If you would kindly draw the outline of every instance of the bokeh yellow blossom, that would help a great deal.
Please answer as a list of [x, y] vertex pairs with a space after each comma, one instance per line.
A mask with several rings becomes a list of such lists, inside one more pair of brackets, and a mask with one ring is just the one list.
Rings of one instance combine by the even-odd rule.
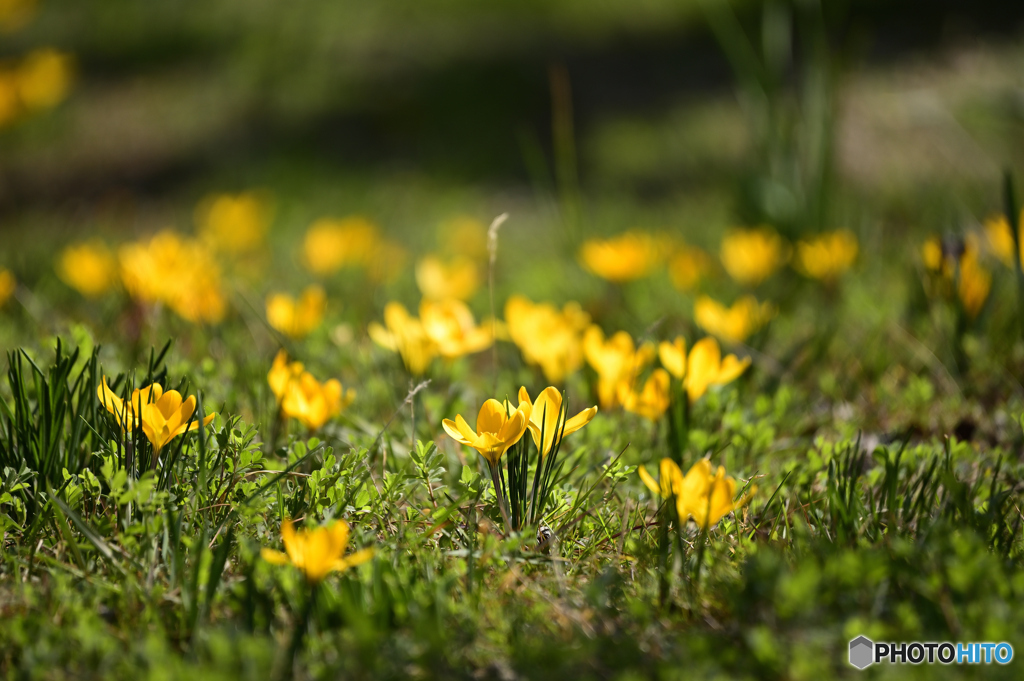
[[722, 358], [720, 344], [712, 337], [706, 337], [695, 343], [690, 351], [687, 361], [684, 387], [691, 402], [695, 401], [705, 394], [709, 387], [728, 384], [740, 376], [750, 365], [751, 361], [749, 357], [740, 360], [734, 353]]
[[703, 250], [693, 246], [683, 245], [678, 247], [668, 263], [668, 270], [673, 286], [682, 291], [693, 291], [705, 277], [711, 272], [714, 265], [711, 256]]
[[267, 197], [256, 192], [246, 192], [238, 194], [220, 194], [207, 197], [196, 207], [196, 220], [199, 235], [208, 243], [221, 252], [232, 254], [248, 253], [263, 245], [271, 216], [270, 202]]
[[568, 303], [560, 310], [550, 303], [535, 303], [520, 295], [513, 295], [506, 302], [504, 313], [509, 336], [520, 350], [527, 364], [541, 367], [546, 379], [554, 383], [562, 383], [567, 375], [579, 369], [583, 362], [582, 334], [590, 322], [590, 316], [575, 302]]
[[318, 275], [326, 275], [335, 272], [343, 267], [355, 265], [365, 266], [370, 263], [379, 241], [378, 229], [375, 224], [363, 217], [353, 216], [342, 219], [322, 218], [313, 223], [306, 233], [303, 244], [303, 252], [304, 262], [311, 272]]
[[343, 520], [336, 520], [325, 526], [318, 527], [311, 530], [301, 529], [296, 531], [291, 520], [286, 518], [282, 523], [281, 533], [285, 551], [281, 552], [266, 548], [261, 549], [261, 558], [271, 564], [280, 565], [291, 564], [302, 572], [309, 583], [314, 584], [319, 583], [332, 572], [343, 572], [371, 559], [374, 553], [373, 549], [364, 549], [345, 556], [349, 540], [350, 532], [349, 525]]
[[19, 30], [28, 24], [35, 15], [37, 0], [0, 0], [0, 32], [9, 33]]
[[32, 52], [24, 59], [18, 68], [18, 96], [22, 106], [28, 111], [33, 111], [52, 108], [58, 104], [65, 98], [73, 80], [73, 61], [71, 56], [49, 48], [44, 48]]
[[[1011, 227], [1005, 215], [995, 215], [985, 220], [984, 227], [989, 246], [994, 254], [1006, 265], [1010, 267], [1015, 267], [1014, 250], [1014, 240]], [[1024, 263], [1024, 239], [1019, 239], [1019, 252]], [[1018, 221], [1018, 225], [1024, 225], [1024, 210], [1022, 210]], [[930, 269], [938, 269], [937, 265]]]
[[835, 281], [852, 266], [858, 254], [859, 246], [856, 237], [848, 230], [840, 230], [820, 235], [812, 239], [798, 242], [796, 248], [795, 268], [803, 275], [827, 282]]
[[14, 275], [8, 270], [0, 267], [0, 307], [2, 307], [13, 294], [16, 287], [16, 281]]
[[400, 355], [407, 369], [414, 375], [423, 375], [438, 352], [436, 344], [427, 334], [423, 324], [418, 318], [413, 317], [401, 303], [391, 301], [384, 308], [384, 326], [374, 321], [369, 324], [368, 333], [375, 343]]
[[599, 403], [602, 409], [611, 409], [619, 403], [620, 385], [624, 383], [628, 389], [632, 389], [635, 378], [640, 371], [653, 360], [656, 350], [653, 344], [647, 342], [636, 348], [633, 338], [626, 331], [620, 331], [606, 340], [603, 331], [597, 325], [592, 325], [585, 331], [583, 342], [584, 355], [587, 361], [594, 369], [598, 375], [598, 390]]
[[776, 312], [774, 306], [768, 302], [760, 303], [752, 296], [748, 295], [740, 298], [729, 308], [707, 296], [700, 296], [694, 304], [694, 319], [699, 326], [709, 333], [729, 342], [738, 343], [743, 342], [772, 318]]
[[95, 298], [107, 292], [116, 284], [118, 276], [116, 259], [110, 249], [101, 240], [93, 240], [67, 246], [58, 257], [57, 272], [62, 281], [86, 297]]
[[440, 356], [451, 359], [479, 352], [491, 346], [494, 341], [493, 328], [491, 324], [485, 323], [478, 326], [469, 308], [461, 301], [450, 299], [442, 301], [422, 300], [420, 307], [420, 319], [427, 337], [433, 342]]
[[466, 300], [472, 296], [479, 286], [479, 274], [477, 266], [472, 259], [461, 257], [456, 257], [446, 262], [433, 255], [427, 255], [416, 264], [415, 276], [417, 284], [424, 298], [432, 300], [444, 300], [449, 299]]
[[658, 368], [653, 371], [640, 391], [636, 391], [632, 385], [625, 381], [619, 383], [617, 388], [619, 400], [626, 411], [638, 414], [652, 421], [658, 421], [669, 407], [671, 401], [670, 386], [671, 380], [669, 375], [664, 369]]
[[182, 318], [192, 322], [219, 322], [225, 315], [227, 304], [221, 285], [220, 268], [207, 247], [197, 240], [184, 238], [171, 231], [162, 231], [148, 241], [125, 244], [118, 250], [118, 260], [123, 284], [132, 297], [147, 303], [164, 303]]
[[638, 467], [638, 473], [644, 483], [654, 494], [666, 499], [674, 499], [679, 520], [684, 523], [691, 518], [704, 531], [714, 526], [726, 515], [740, 509], [749, 502], [758, 489], [754, 486], [741, 498], [735, 500], [736, 484], [734, 478], [725, 475], [725, 468], [721, 466], [712, 474], [712, 466], [706, 458], [695, 463], [684, 477], [676, 462], [664, 457], [660, 464], [660, 478], [656, 482], [643, 466]]
[[268, 376], [268, 382], [283, 415], [297, 420], [311, 430], [318, 430], [329, 420], [339, 414], [355, 400], [355, 391], [351, 389], [345, 391], [338, 380], [330, 379], [321, 383], [299, 362], [289, 362], [285, 353], [282, 349], [276, 356]]
[[629, 231], [607, 239], [590, 239], [585, 241], [580, 251], [580, 259], [584, 267], [593, 274], [609, 281], [620, 283], [635, 280], [649, 275], [657, 265], [663, 262], [666, 248], [665, 240], [644, 232], [636, 231]]
[[[951, 298], [955, 287], [956, 297], [961, 304], [965, 313], [972, 319], [978, 316], [983, 308], [991, 290], [992, 278], [991, 274], [980, 261], [978, 239], [970, 237], [962, 242], [951, 240], [945, 243], [937, 237], [928, 238], [921, 247], [922, 258], [929, 275], [924, 282], [926, 291], [932, 298]], [[1011, 247], [1009, 257], [1013, 256]]]
[[320, 326], [325, 312], [327, 300], [323, 288], [317, 285], [311, 285], [304, 290], [298, 299], [283, 293], [273, 293], [268, 296], [266, 302], [266, 312], [267, 320], [271, 327], [292, 338], [303, 338]]
[[721, 261], [728, 274], [736, 281], [744, 285], [755, 286], [761, 283], [786, 263], [789, 257], [789, 250], [782, 237], [768, 226], [751, 229], [731, 230], [722, 240], [720, 251]]

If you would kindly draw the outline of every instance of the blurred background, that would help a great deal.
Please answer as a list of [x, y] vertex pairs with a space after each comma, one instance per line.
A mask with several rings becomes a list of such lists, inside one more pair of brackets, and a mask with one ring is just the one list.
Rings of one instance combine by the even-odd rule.
[[938, 0], [726, 3], [715, 0], [491, 0], [298, 0], [294, 2], [0, 0], [0, 53], [5, 69], [0, 88], [0, 221], [6, 264], [18, 268], [18, 251], [51, 238], [189, 228], [196, 203], [209, 192], [267, 189], [277, 200], [273, 231], [301, 231], [320, 214], [367, 214], [389, 231], [432, 240], [438, 222], [464, 213], [486, 222], [499, 212], [511, 211], [510, 232], [564, 225], [568, 254], [584, 233], [616, 232], [631, 227], [679, 229], [699, 243], [704, 230], [766, 222], [789, 234], [841, 224], [899, 229], [939, 223], [965, 210], [982, 216], [1000, 207], [1000, 175], [1024, 157], [1024, 4], [1011, 2]]

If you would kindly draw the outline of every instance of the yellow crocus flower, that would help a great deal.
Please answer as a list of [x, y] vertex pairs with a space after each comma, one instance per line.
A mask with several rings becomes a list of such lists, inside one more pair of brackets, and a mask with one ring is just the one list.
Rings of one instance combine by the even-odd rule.
[[321, 383], [299, 362], [288, 362], [286, 352], [282, 349], [277, 354], [268, 375], [268, 382], [283, 414], [287, 417], [296, 419], [312, 430], [318, 430], [331, 418], [339, 414], [355, 400], [355, 391], [351, 389], [345, 391], [338, 380], [332, 379]]
[[752, 296], [748, 295], [740, 298], [729, 308], [707, 296], [700, 296], [694, 304], [694, 318], [697, 324], [706, 331], [727, 341], [735, 343], [743, 342], [772, 318], [776, 312], [774, 307], [770, 302], [760, 303]]
[[584, 242], [579, 257], [585, 269], [606, 280], [619, 283], [635, 280], [646, 276], [664, 260], [664, 241], [644, 232], [630, 231], [608, 239], [590, 239]]
[[645, 383], [641, 391], [636, 392], [627, 381], [620, 383], [618, 387], [618, 397], [624, 409], [629, 412], [638, 414], [652, 421], [656, 421], [660, 419], [668, 408], [671, 401], [670, 384], [671, 380], [669, 374], [663, 369], [658, 368], [654, 370]]
[[534, 303], [520, 295], [513, 295], [507, 300], [504, 311], [507, 328], [512, 341], [518, 346], [527, 364], [540, 366], [546, 379], [554, 383], [562, 383], [567, 375], [579, 369], [583, 362], [582, 333], [590, 324], [590, 316], [575, 302], [568, 303], [560, 310], [550, 303]]
[[16, 287], [16, 281], [12, 273], [6, 269], [0, 268], [0, 306], [1, 308], [13, 294]]
[[[991, 274], [981, 263], [979, 257], [980, 247], [976, 238], [969, 234], [965, 242], [944, 244], [938, 237], [931, 237], [922, 245], [922, 256], [925, 266], [932, 274], [925, 283], [926, 290], [931, 297], [950, 298], [956, 295], [968, 317], [975, 318], [982, 310], [990, 292], [992, 280]], [[1012, 257], [1012, 247], [1008, 253], [1000, 256]], [[953, 282], [957, 283], [954, 292]]]
[[687, 362], [686, 343], [683, 337], [677, 336], [672, 342], [662, 341], [658, 346], [659, 358], [663, 367], [668, 371], [670, 375], [680, 380], [686, 376]]
[[207, 242], [220, 251], [235, 254], [250, 252], [262, 245], [270, 222], [270, 204], [267, 197], [257, 192], [246, 192], [235, 195], [229, 194], [212, 195], [206, 198], [196, 208], [196, 220], [200, 236]]
[[303, 246], [303, 257], [308, 269], [315, 274], [322, 275], [330, 274], [345, 266], [352, 265], [368, 265], [379, 243], [378, 228], [366, 218], [354, 216], [339, 220], [327, 218], [319, 219], [310, 227], [305, 236]]
[[372, 321], [368, 328], [369, 335], [377, 344], [399, 354], [407, 368], [413, 375], [422, 375], [438, 352], [437, 344], [429, 337], [421, 321], [411, 316], [403, 305], [397, 302], [390, 302], [384, 307], [384, 326]]
[[18, 96], [22, 106], [29, 111], [52, 108], [62, 101], [70, 88], [73, 77], [73, 61], [71, 56], [50, 48], [44, 48], [31, 52], [19, 66], [17, 74]]
[[673, 286], [682, 291], [692, 291], [712, 270], [713, 262], [710, 256], [700, 248], [684, 245], [679, 247], [668, 263], [668, 270]]
[[583, 340], [584, 357], [598, 374], [598, 393], [600, 406], [605, 409], [612, 408], [618, 404], [619, 385], [624, 383], [631, 387], [636, 375], [654, 358], [656, 351], [652, 343], [644, 343], [637, 349], [631, 336], [626, 331], [619, 331], [606, 341], [602, 330], [597, 325], [591, 325], [585, 333]]
[[[984, 226], [989, 245], [993, 253], [1006, 265], [1010, 267], [1015, 266], [1014, 253], [1014, 240], [1011, 227], [1005, 215], [1000, 214], [990, 217], [985, 221]], [[1020, 254], [1024, 263], [1024, 239], [1020, 239]], [[1024, 226], [1024, 211], [1022, 209], [1018, 224]], [[930, 269], [938, 269], [937, 266]]]
[[0, 0], [0, 32], [10, 33], [23, 27], [31, 20], [35, 13], [37, 0]]
[[834, 281], [852, 266], [858, 254], [859, 246], [856, 237], [848, 230], [840, 230], [818, 236], [813, 239], [799, 242], [796, 247], [796, 268], [803, 274], [812, 278], [828, 282]]
[[97, 240], [67, 246], [59, 256], [57, 266], [58, 275], [64, 282], [86, 297], [95, 298], [107, 292], [117, 281], [117, 264], [113, 254], [105, 244]]
[[[527, 390], [523, 385], [518, 394], [520, 405], [527, 405], [530, 416], [527, 424], [536, 445], [542, 456], [546, 456], [551, 450], [556, 440], [560, 441], [564, 437], [581, 429], [593, 419], [598, 410], [597, 406], [590, 407], [567, 419], [562, 412], [562, 393], [552, 386], [545, 389], [538, 395], [536, 402], [532, 401]], [[540, 445], [543, 434], [543, 447]]]
[[734, 479], [725, 475], [724, 467], [720, 466], [713, 475], [710, 462], [704, 458], [696, 462], [684, 476], [676, 463], [665, 457], [660, 464], [660, 480], [656, 482], [643, 465], [638, 468], [638, 473], [644, 483], [654, 494], [666, 499], [674, 498], [678, 517], [681, 523], [691, 518], [702, 530], [708, 530], [719, 522], [724, 516], [741, 508], [749, 502], [757, 490], [756, 486], [738, 500], [734, 500], [736, 484]]
[[457, 415], [455, 420], [444, 419], [442, 425], [447, 434], [458, 442], [476, 449], [492, 466], [497, 465], [501, 458], [508, 449], [519, 441], [527, 429], [532, 410], [530, 405], [521, 403], [517, 409], [513, 410], [495, 399], [488, 399], [479, 409], [476, 430], [472, 429], [461, 415]]
[[992, 277], [988, 270], [981, 265], [974, 249], [967, 249], [960, 258], [959, 275], [957, 293], [967, 315], [972, 318], [976, 318], [983, 308], [991, 289]]
[[328, 525], [309, 530], [303, 529], [296, 531], [291, 519], [284, 519], [281, 530], [285, 552], [265, 548], [261, 549], [261, 558], [274, 565], [292, 565], [299, 569], [310, 583], [317, 584], [332, 572], [342, 572], [370, 560], [375, 552], [371, 549], [364, 549], [345, 556], [350, 534], [349, 524], [342, 520], [337, 520]]
[[297, 300], [291, 296], [283, 293], [273, 293], [268, 296], [266, 302], [266, 310], [267, 320], [271, 327], [292, 338], [304, 338], [321, 324], [326, 306], [326, 295], [322, 287], [313, 285], [306, 288]]
[[431, 255], [423, 258], [417, 263], [415, 274], [416, 282], [424, 298], [431, 300], [444, 300], [449, 299], [466, 300], [472, 296], [479, 286], [479, 276], [476, 264], [468, 258], [460, 257], [445, 262], [436, 256]]
[[728, 274], [739, 283], [750, 286], [757, 286], [781, 267], [789, 258], [788, 248], [780, 235], [767, 226], [753, 229], [730, 231], [722, 241], [720, 255], [722, 263]]
[[695, 343], [688, 356], [686, 376], [684, 384], [690, 401], [694, 402], [706, 393], [709, 386], [716, 385], [723, 385], [733, 381], [741, 375], [751, 363], [750, 357], [740, 360], [734, 353], [722, 358], [719, 343], [712, 337], [707, 337]]
[[[154, 450], [158, 451], [179, 435], [196, 430], [200, 427], [198, 421], [189, 422], [195, 411], [197, 401], [195, 396], [190, 396], [185, 400], [177, 390], [164, 391], [161, 385], [156, 383], [141, 389], [134, 390], [130, 400], [126, 402], [117, 396], [108, 386], [104, 377], [97, 389], [98, 397], [105, 408], [114, 415], [122, 429], [128, 430], [141, 424], [143, 431], [153, 446]], [[212, 413], [205, 417], [202, 424], [209, 425], [217, 414]]]
[[438, 354], [446, 358], [455, 358], [481, 351], [491, 346], [494, 340], [493, 330], [489, 324], [477, 325], [470, 310], [462, 301], [452, 299], [441, 301], [422, 300], [420, 307], [420, 320], [426, 336], [435, 344]]

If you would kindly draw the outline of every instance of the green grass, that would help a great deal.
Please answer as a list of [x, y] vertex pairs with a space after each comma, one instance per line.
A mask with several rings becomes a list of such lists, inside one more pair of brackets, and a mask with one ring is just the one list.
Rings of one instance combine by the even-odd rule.
[[[0, 309], [0, 346], [8, 355], [0, 381], [0, 678], [414, 678], [1017, 679], [1019, 666], [878, 666], [860, 673], [846, 663], [848, 640], [1024, 642], [1024, 519], [1019, 500], [1024, 487], [1024, 360], [1017, 273], [985, 254], [994, 285], [980, 316], [968, 320], [954, 302], [927, 297], [919, 246], [927, 235], [977, 232], [981, 219], [1002, 210], [1002, 171], [1024, 160], [1015, 92], [1021, 50], [1001, 45], [965, 47], [954, 62], [917, 60], [847, 71], [834, 53], [794, 62], [801, 77], [761, 99], [741, 67], [738, 98], [719, 90], [672, 99], [650, 110], [601, 111], [551, 145], [516, 102], [548, 91], [529, 77], [535, 45], [563, 44], [579, 50], [613, 43], [620, 32], [656, 40], [703, 19], [698, 4], [566, 3], [362, 3], [337, 9], [315, 2], [294, 16], [270, 6], [249, 10], [218, 2], [183, 14], [164, 1], [143, 7], [47, 2], [36, 24], [11, 39], [13, 52], [47, 40], [80, 56], [78, 89], [62, 107], [0, 133], [7, 176], [0, 266], [14, 271], [19, 289]], [[602, 329], [652, 341], [703, 336], [693, 319], [694, 294], [676, 291], [663, 267], [641, 281], [615, 286], [586, 273], [576, 257], [582, 239], [637, 228], [665, 232], [715, 253], [727, 227], [770, 221], [794, 238], [834, 226], [850, 228], [861, 242], [857, 265], [831, 290], [784, 268], [755, 291], [780, 309], [765, 331], [728, 349], [753, 358], [747, 374], [694, 403], [685, 447], [667, 424], [609, 408], [562, 444], [543, 515], [508, 533], [485, 462], [444, 434], [440, 421], [462, 413], [472, 424], [481, 402], [549, 385], [510, 342], [409, 375], [398, 356], [373, 344], [365, 331], [392, 299], [413, 309], [420, 299], [410, 264], [420, 255], [447, 247], [437, 225], [460, 214], [487, 221], [509, 211], [499, 234], [493, 297], [485, 284], [468, 302], [478, 319], [498, 314], [511, 294], [582, 305]], [[259, 276], [229, 282], [229, 313], [220, 325], [193, 325], [158, 307], [140, 307], [121, 289], [87, 301], [57, 278], [53, 258], [63, 244], [96, 234], [116, 244], [170, 225], [189, 233], [197, 200], [209, 192], [263, 187], [275, 207]], [[354, 270], [323, 279], [329, 302], [323, 325], [302, 341], [285, 340], [265, 322], [263, 300], [269, 291], [297, 291], [315, 279], [300, 264], [301, 235], [316, 217], [368, 215], [411, 255], [396, 281], [377, 285]], [[639, 464], [654, 472], [663, 456], [689, 465], [705, 456], [757, 491], [749, 505], [704, 533], [677, 521], [639, 480]], [[141, 427], [124, 433], [95, 397], [102, 375], [120, 395], [155, 381], [199, 398], [199, 413], [218, 412], [212, 425], [171, 441], [157, 465]], [[263, 561], [261, 548], [281, 549], [285, 517], [314, 526], [339, 518], [351, 523], [353, 547], [375, 549], [374, 559], [311, 588], [297, 570]], [[358, 392], [354, 404], [315, 432], [281, 418], [266, 375], [282, 345], [320, 379], [335, 377]], [[361, 159], [349, 142], [320, 150], [321, 135], [368, 115], [417, 151]], [[596, 403], [596, 373], [587, 365], [564, 381], [569, 415]], [[700, 290], [730, 302], [745, 289], [716, 271]], [[457, 149], [447, 152], [475, 114], [491, 121]], [[403, 102], [380, 100], [397, 82], [419, 88]], [[555, 539], [538, 546], [541, 523]], [[408, 111], [426, 111], [417, 131]], [[801, 22], [798, 40], [818, 35]], [[508, 93], [480, 85], [512, 82]], [[823, 68], [837, 79], [805, 78]]]

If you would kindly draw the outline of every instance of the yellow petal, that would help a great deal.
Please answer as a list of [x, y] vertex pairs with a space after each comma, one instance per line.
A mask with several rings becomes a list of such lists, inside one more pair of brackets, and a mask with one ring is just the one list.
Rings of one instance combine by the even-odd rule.
[[638, 466], [638, 473], [645, 486], [655, 495], [661, 496], [661, 490], [659, 485], [649, 473], [643, 465]]
[[262, 548], [260, 554], [262, 559], [267, 562], [276, 565], [285, 565], [289, 563], [288, 557], [285, 553], [267, 548]]

